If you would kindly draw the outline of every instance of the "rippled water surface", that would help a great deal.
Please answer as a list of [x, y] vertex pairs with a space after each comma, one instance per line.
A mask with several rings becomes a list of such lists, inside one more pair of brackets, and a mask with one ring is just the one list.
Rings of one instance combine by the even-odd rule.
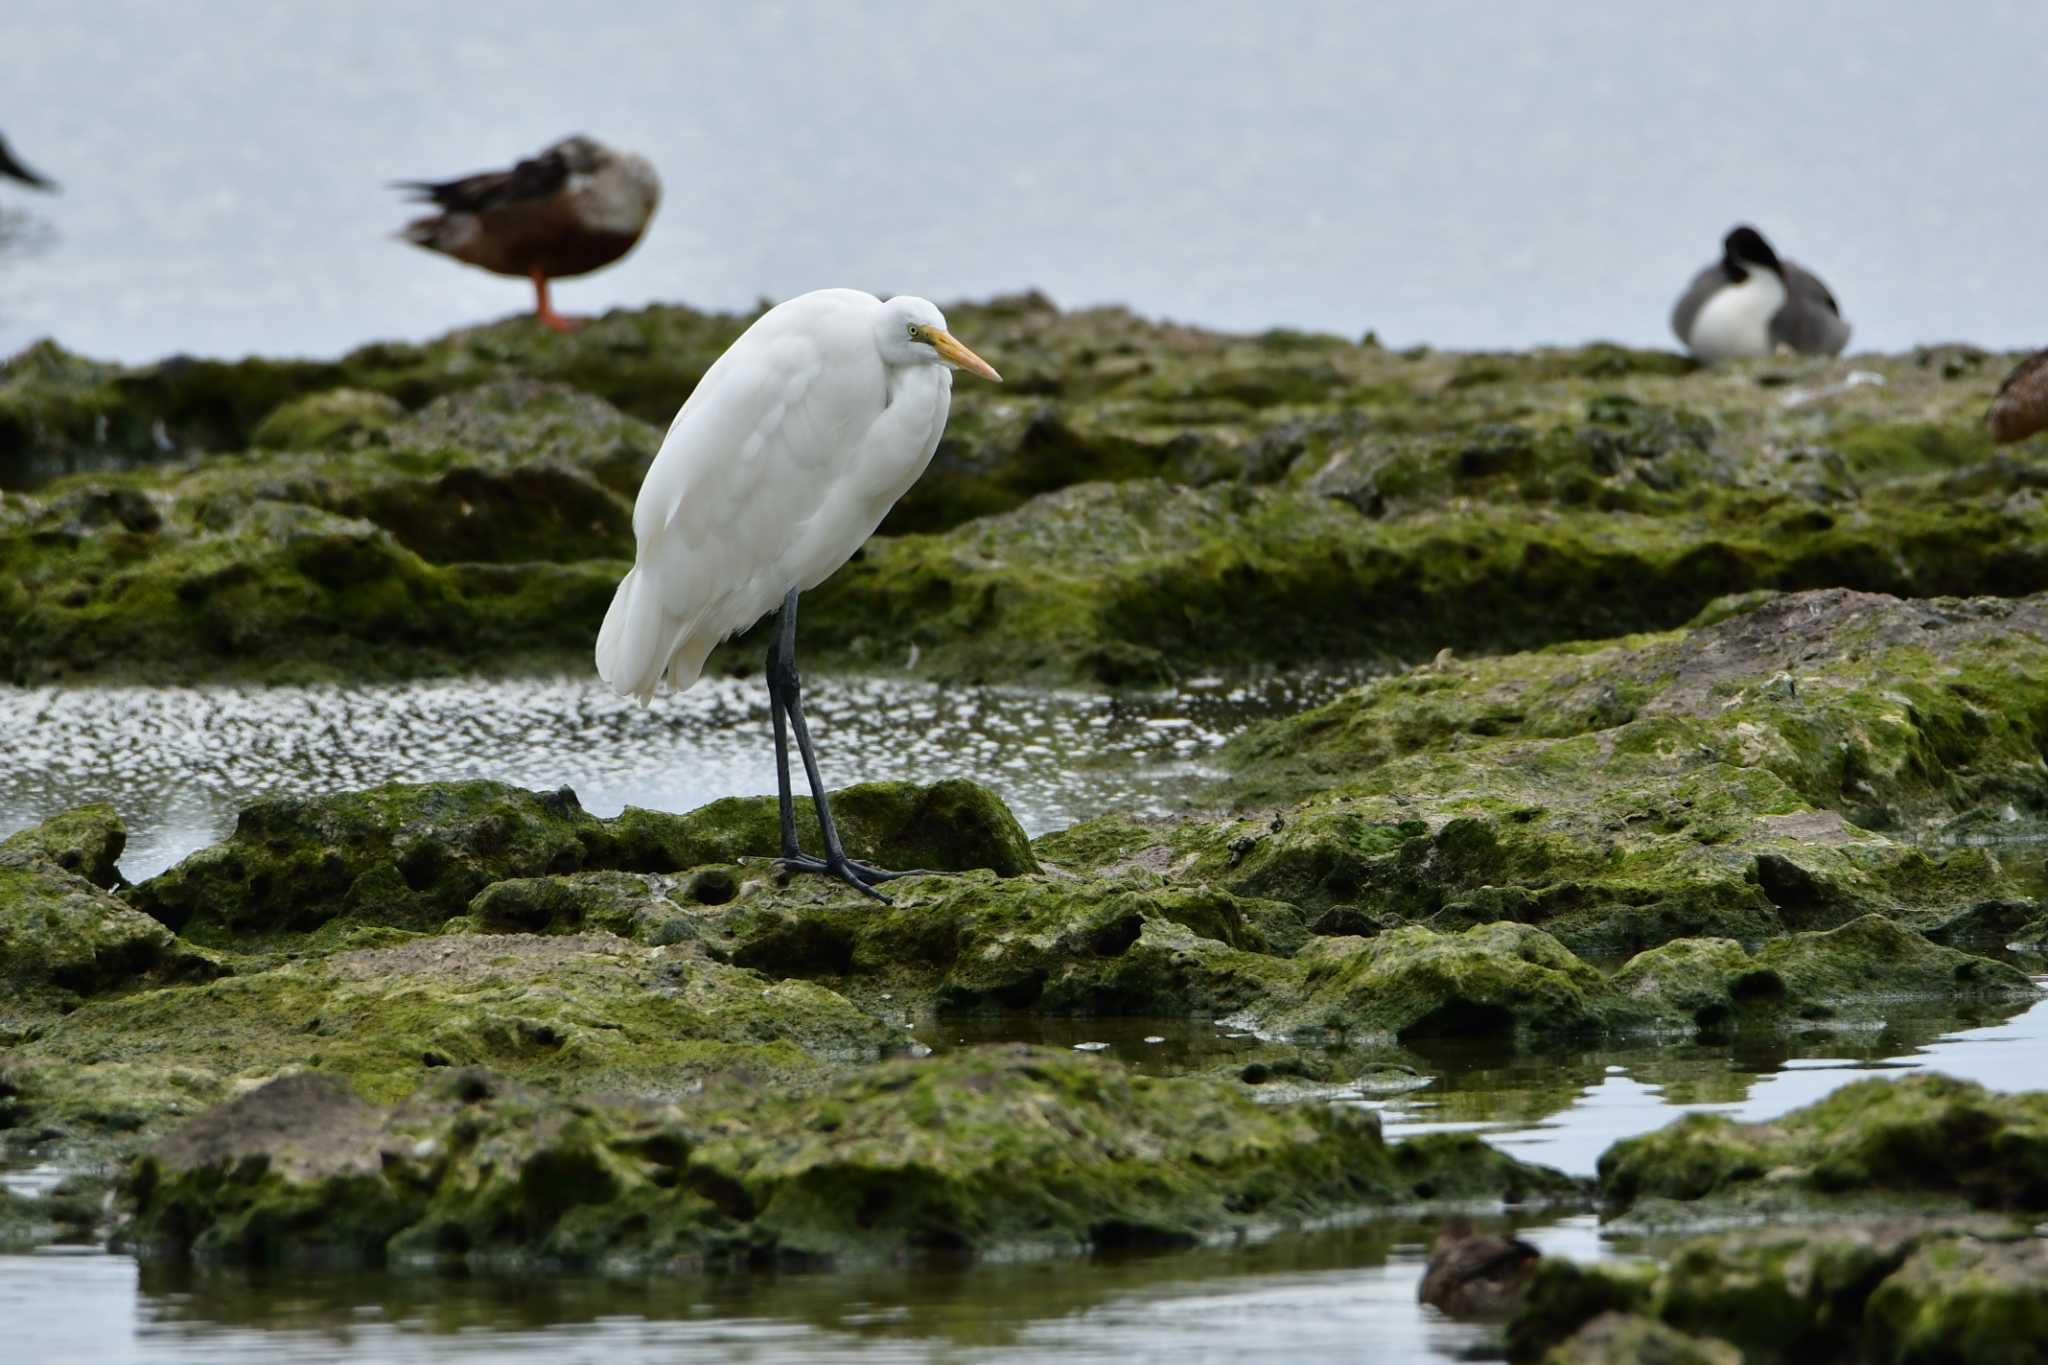
[[[682, 811], [724, 796], [775, 791], [765, 691], [758, 679], [716, 679], [645, 709], [611, 694], [594, 680], [563, 678], [343, 687], [0, 689], [0, 835], [85, 801], [111, 800], [130, 825], [125, 874], [139, 880], [231, 830], [238, 804], [258, 795], [324, 792], [384, 782], [489, 777], [536, 789], [570, 786], [589, 810], [610, 816], [627, 804]], [[1333, 694], [1350, 680], [1334, 675], [1286, 675], [1253, 682], [1198, 678], [1173, 692], [1115, 698], [1092, 693], [945, 687], [893, 680], [822, 678], [806, 687], [806, 708], [830, 786], [893, 778], [971, 777], [998, 789], [1033, 835], [1103, 812], [1163, 814], [1179, 809], [1216, 747], [1256, 716], [1295, 710]]]

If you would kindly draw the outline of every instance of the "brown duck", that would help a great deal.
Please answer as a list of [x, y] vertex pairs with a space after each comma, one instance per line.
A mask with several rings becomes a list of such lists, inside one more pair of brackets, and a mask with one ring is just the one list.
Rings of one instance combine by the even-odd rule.
[[659, 204], [660, 180], [648, 160], [579, 135], [568, 137], [507, 170], [480, 173], [448, 181], [404, 181], [396, 185], [439, 207], [440, 213], [410, 222], [399, 235], [412, 243], [496, 273], [531, 278], [536, 291], [536, 318], [544, 325], [564, 333], [576, 325], [553, 311], [549, 299], [549, 280], [588, 273], [620, 259], [636, 245]]
[[1523, 1295], [1528, 1279], [1541, 1253], [1535, 1246], [1518, 1238], [1477, 1233], [1470, 1219], [1459, 1217], [1448, 1220], [1440, 1230], [1418, 1291], [1419, 1300], [1457, 1318], [1502, 1318], [1511, 1314]]
[[1987, 414], [1986, 422], [1995, 442], [2004, 444], [2021, 441], [2048, 426], [2048, 350], [2042, 350], [2022, 361], [2003, 382]]

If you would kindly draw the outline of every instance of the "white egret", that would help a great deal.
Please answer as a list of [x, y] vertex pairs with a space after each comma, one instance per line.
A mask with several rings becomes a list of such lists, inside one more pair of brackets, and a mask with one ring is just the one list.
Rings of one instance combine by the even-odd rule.
[[397, 185], [438, 206], [442, 212], [412, 221], [398, 235], [406, 241], [496, 273], [529, 278], [536, 289], [536, 320], [556, 331], [569, 332], [576, 325], [551, 309], [548, 281], [588, 273], [620, 259], [638, 243], [658, 204], [661, 185], [652, 165], [642, 156], [615, 150], [579, 134], [564, 139], [507, 170], [480, 173], [443, 182], [407, 181]]
[[1836, 355], [1843, 350], [1851, 333], [1833, 296], [1818, 277], [1794, 263], [1782, 260], [1757, 230], [1739, 225], [1725, 236], [1723, 257], [1699, 272], [1674, 307], [1670, 324], [1678, 337], [1696, 357], [1709, 363], [1730, 358], [1772, 354], [1780, 344], [1800, 353]]
[[[927, 467], [946, 423], [955, 368], [1001, 382], [996, 371], [948, 332], [942, 312], [921, 297], [878, 299], [861, 291], [828, 288], [784, 302], [757, 319], [708, 370], [677, 415], [641, 486], [635, 506], [636, 562], [617, 589], [595, 647], [598, 673], [616, 692], [649, 702], [663, 676], [676, 691], [694, 685], [713, 646], [781, 608], [766, 665], [780, 802], [781, 860], [792, 869], [830, 874], [881, 900], [873, 885], [901, 875], [848, 859], [837, 834], [802, 708], [794, 645], [798, 598], [844, 564]], [[797, 847], [785, 728], [794, 733], [820, 823], [825, 857], [812, 858]]]

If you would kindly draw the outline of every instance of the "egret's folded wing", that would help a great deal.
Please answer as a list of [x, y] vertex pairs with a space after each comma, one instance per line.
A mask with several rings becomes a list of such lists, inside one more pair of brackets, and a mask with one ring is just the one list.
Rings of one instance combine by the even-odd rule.
[[795, 528], [814, 516], [829, 488], [825, 474], [835, 434], [815, 410], [824, 364], [819, 346], [805, 335], [786, 333], [721, 358], [678, 414], [645, 480], [635, 510], [639, 567], [650, 575], [669, 614], [720, 634], [743, 628], [774, 605], [785, 587], [773, 584], [777, 561]]

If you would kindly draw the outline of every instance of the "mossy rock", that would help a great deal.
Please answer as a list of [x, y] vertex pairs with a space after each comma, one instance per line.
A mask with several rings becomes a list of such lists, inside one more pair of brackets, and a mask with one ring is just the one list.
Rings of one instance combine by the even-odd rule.
[[1830, 1200], [1849, 1200], [1867, 1207], [2041, 1211], [2048, 1208], [2048, 1091], [2006, 1095], [1936, 1074], [1858, 1081], [1768, 1124], [1737, 1124], [1720, 1115], [1692, 1114], [1657, 1132], [1620, 1142], [1600, 1157], [1601, 1195], [1611, 1215], [1625, 1212], [1646, 1200], [1673, 1201], [1708, 1216], [1760, 1200], [1775, 1207], [1825, 1208]]
[[75, 1007], [88, 996], [185, 976], [211, 974], [210, 964], [178, 943], [168, 929], [103, 889], [118, 878], [113, 864], [124, 840], [123, 826], [109, 806], [80, 807], [17, 833], [0, 844], [0, 1044], [11, 1044]]
[[[484, 1269], [565, 1266], [685, 1270], [717, 1265], [881, 1262], [938, 1253], [1182, 1244], [1249, 1225], [1305, 1220], [1338, 1209], [1408, 1197], [1372, 1116], [1317, 1106], [1262, 1106], [1210, 1081], [1148, 1079], [1092, 1059], [1012, 1045], [883, 1064], [807, 1097], [716, 1088], [688, 1106], [560, 1101], [479, 1071], [451, 1073], [391, 1112], [366, 1106], [334, 1078], [306, 1074], [273, 1082], [195, 1120], [139, 1161], [126, 1186], [133, 1242], [145, 1252], [242, 1261], [450, 1262]], [[1469, 1156], [1445, 1152], [1435, 1160], [1494, 1190], [1566, 1193], [1572, 1181], [1492, 1154], [1484, 1176]]]
[[[927, 677], [1152, 685], [1194, 668], [1512, 647], [1681, 624], [1727, 594], [1838, 585], [1911, 594], [2031, 592], [2048, 586], [2036, 476], [2023, 462], [1992, 458], [1978, 421], [1991, 371], [1915, 355], [1862, 358], [1886, 383], [1845, 388], [1795, 361], [1700, 375], [1680, 356], [1610, 346], [1479, 356], [1203, 332], [1103, 308], [1064, 313], [1039, 296], [955, 307], [954, 324], [1003, 364], [1007, 385], [961, 385], [939, 453], [858, 561], [821, 588], [810, 616], [814, 665], [900, 667], [914, 647]], [[563, 338], [518, 317], [415, 345], [378, 343], [331, 361], [168, 361], [144, 368], [100, 364], [41, 343], [0, 368], [0, 460], [29, 484], [65, 468], [103, 471], [15, 498], [0, 521], [0, 604], [21, 626], [0, 640], [0, 676], [36, 681], [74, 677], [400, 676], [581, 659], [631, 551], [630, 500], [666, 424], [702, 373], [753, 318], [662, 306], [610, 314]], [[383, 556], [376, 591], [319, 591], [298, 581], [246, 519], [260, 500], [355, 524], [418, 561]], [[264, 586], [260, 629], [233, 631], [246, 600], [215, 613], [167, 610], [156, 584], [207, 595], [214, 574]], [[724, 654], [717, 667], [755, 666], [751, 640]]]
[[[1752, 1361], [1875, 1360], [1991, 1365], [2048, 1359], [2048, 1251], [2021, 1229], [1992, 1220], [1927, 1219], [1829, 1226], [1776, 1227], [1703, 1238], [1683, 1244], [1659, 1266], [1622, 1273], [1606, 1268], [1547, 1263], [1532, 1286], [1525, 1310], [1509, 1326], [1510, 1359], [1554, 1361], [1625, 1359]], [[1586, 1353], [1600, 1339], [1641, 1341], [1645, 1349], [1680, 1350], [1681, 1354], [1632, 1357]]]
[[2041, 993], [2025, 973], [2004, 963], [1938, 945], [1877, 915], [1868, 915], [1832, 931], [1794, 934], [1765, 943], [1753, 954], [1728, 939], [1681, 939], [1637, 955], [1617, 970], [1610, 985], [1650, 1025], [1717, 1034], [1746, 1027], [1785, 1027], [1884, 1017], [1901, 999], [1952, 1002], [2033, 999]]
[[[574, 929], [585, 923], [645, 937], [635, 915], [653, 893], [647, 882], [615, 878], [564, 884], [532, 880], [585, 871], [679, 872], [779, 853], [778, 817], [774, 798], [730, 798], [680, 816], [631, 808], [611, 821], [591, 817], [567, 788], [544, 794], [481, 780], [387, 786], [321, 797], [264, 798], [242, 809], [233, 834], [130, 890], [132, 902], [191, 940], [225, 946], [275, 944], [280, 937], [373, 924], [426, 933], [474, 908], [488, 927]], [[928, 785], [900, 782], [861, 784], [833, 795], [843, 837], [855, 856], [949, 871], [984, 866], [1010, 876], [1036, 869], [1027, 839], [999, 797], [972, 782], [954, 779]], [[704, 870], [684, 898], [717, 904], [737, 893], [736, 872]], [[809, 801], [799, 805], [799, 830], [820, 847]], [[861, 900], [849, 887], [837, 899]]]
[[261, 448], [300, 450], [349, 450], [383, 442], [387, 430], [405, 417], [404, 406], [387, 395], [350, 388], [336, 388], [284, 402], [264, 417], [249, 435], [250, 445]]
[[137, 906], [191, 939], [230, 945], [245, 936], [309, 931], [338, 917], [416, 930], [429, 930], [462, 911], [484, 886], [505, 878], [583, 868], [601, 828], [568, 790], [537, 794], [486, 780], [429, 784], [397, 784], [320, 798], [264, 798], [242, 808], [230, 839], [201, 850], [129, 893]]
[[1604, 976], [1539, 929], [1499, 922], [1449, 936], [1411, 925], [1365, 939], [1325, 939], [1302, 953], [1303, 993], [1299, 1002], [1273, 1002], [1259, 1011], [1263, 1026], [1290, 1032], [1329, 1030], [1357, 1040], [1497, 1035], [1553, 1038], [1596, 1034], [1604, 1028], [1607, 987]]
[[1904, 1361], [2012, 1362], [2016, 1365], [2048, 1363], [2048, 1245], [2038, 1239], [2001, 1241], [1961, 1238], [1928, 1240], [1872, 1292], [1864, 1312], [1865, 1350], [1874, 1358]]
[[117, 865], [126, 843], [126, 824], [109, 803], [95, 803], [70, 809], [0, 840], [0, 865], [17, 865], [37, 859], [77, 875], [102, 888], [114, 888], [123, 881]]
[[1654, 1319], [1635, 1314], [1607, 1313], [1595, 1318], [1542, 1356], [1543, 1365], [1743, 1365], [1746, 1358], [1732, 1343], [1682, 1333]]
[[[965, 779], [943, 779], [937, 783], [877, 782], [856, 785], [831, 794], [832, 813], [843, 842], [855, 856], [888, 868], [954, 871], [985, 867], [1006, 878], [1039, 870], [1028, 839], [1002, 801], [986, 788]], [[630, 807], [609, 823], [603, 857], [612, 865], [634, 870], [673, 871], [708, 864], [734, 863], [745, 857], [772, 858], [780, 852], [779, 815], [776, 799], [734, 797], [679, 815]], [[813, 802], [807, 797], [794, 802], [799, 845], [815, 852], [823, 847]]]
[[154, 1129], [250, 1081], [309, 1067], [347, 1077], [365, 1096], [400, 1099], [450, 1066], [485, 1065], [516, 1078], [576, 1091], [667, 1094], [729, 1072], [783, 1085], [815, 1084], [840, 1067], [904, 1047], [902, 1033], [823, 986], [707, 961], [684, 946], [652, 949], [603, 934], [563, 935], [368, 935], [371, 943], [259, 970], [254, 962], [224, 979], [88, 1000], [15, 1050], [10, 1086], [17, 1114], [85, 1139], [108, 1132]]

